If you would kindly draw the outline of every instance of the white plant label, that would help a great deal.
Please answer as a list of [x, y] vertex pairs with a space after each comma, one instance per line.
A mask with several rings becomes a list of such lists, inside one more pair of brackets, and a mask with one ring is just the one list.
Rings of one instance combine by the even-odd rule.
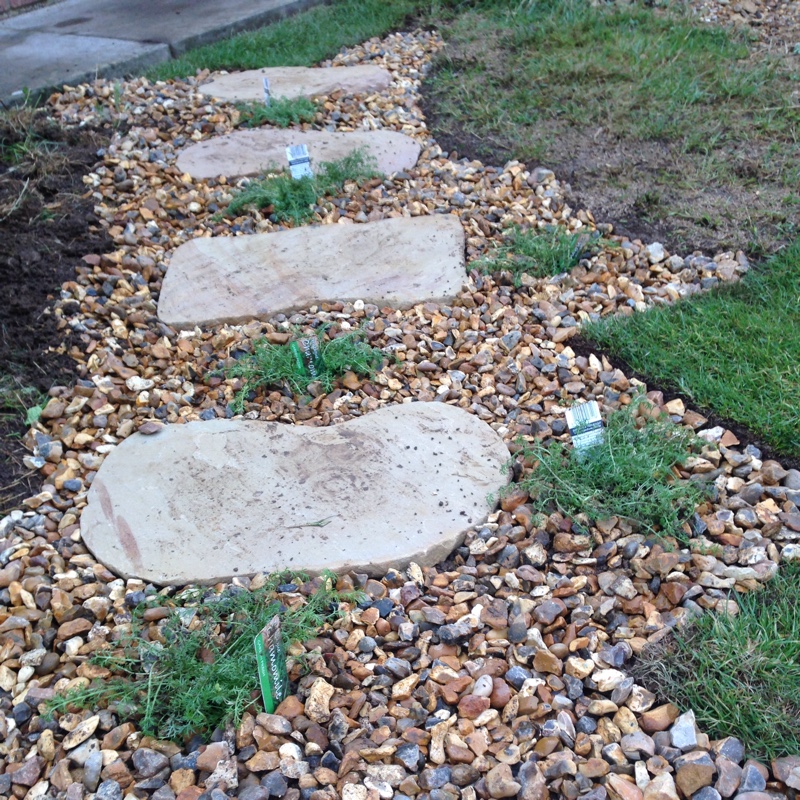
[[270, 83], [268, 78], [264, 76], [263, 81], [264, 104], [269, 107], [271, 100]]
[[291, 173], [293, 179], [299, 179], [307, 176], [313, 178], [313, 172], [310, 163], [310, 157], [306, 145], [292, 145], [286, 148], [287, 157]]
[[566, 412], [566, 420], [577, 452], [583, 453], [603, 441], [604, 435], [603, 423], [597, 401], [590, 401], [570, 407]]

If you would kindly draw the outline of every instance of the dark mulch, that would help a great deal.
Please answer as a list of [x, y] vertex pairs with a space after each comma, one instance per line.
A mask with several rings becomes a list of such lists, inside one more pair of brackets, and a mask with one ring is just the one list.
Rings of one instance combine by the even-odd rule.
[[[73, 379], [73, 361], [64, 353], [65, 331], [58, 331], [50, 309], [62, 283], [75, 277], [75, 270], [84, 254], [105, 252], [110, 245], [93, 212], [94, 203], [81, 179], [97, 163], [97, 151], [108, 138], [102, 131], [62, 128], [41, 109], [20, 120], [15, 111], [0, 118], [0, 142], [2, 146], [0, 165], [0, 259], [0, 373], [22, 386], [46, 392], [54, 385], [70, 384]], [[40, 476], [26, 469], [21, 459], [26, 453], [19, 438], [26, 432], [23, 412], [0, 418], [0, 513], [7, 513], [23, 499], [37, 492], [41, 484]]]

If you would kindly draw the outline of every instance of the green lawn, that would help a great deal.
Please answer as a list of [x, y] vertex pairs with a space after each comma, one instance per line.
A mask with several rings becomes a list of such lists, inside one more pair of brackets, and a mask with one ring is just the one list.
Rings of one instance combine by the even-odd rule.
[[800, 752], [800, 566], [781, 565], [780, 573], [760, 592], [735, 595], [741, 611], [737, 617], [708, 613], [687, 629], [678, 633], [676, 639], [667, 645], [645, 650], [634, 666], [634, 674], [661, 697], [672, 701], [683, 711], [694, 709], [699, 727], [713, 739], [733, 735], [743, 740], [749, 757], [767, 760]]
[[[747, 62], [748, 48], [745, 37], [677, 15], [658, 14], [638, 3], [608, 7], [575, 0], [532, 0], [526, 3], [494, 1], [461, 13], [446, 29], [453, 48], [443, 57], [435, 88], [437, 97], [477, 135], [503, 133], [515, 155], [521, 157], [546, 146], [547, 122], [557, 119], [573, 125], [604, 125], [618, 135], [650, 139], [681, 137], [687, 148], [709, 148], [717, 141], [745, 134], [744, 127], [767, 133], [792, 130], [800, 117], [792, 112], [776, 61]], [[725, 112], [725, 126], [710, 111]]]
[[777, 450], [796, 458], [800, 456], [800, 241], [748, 274], [741, 282], [667, 307], [660, 307], [626, 318], [610, 318], [584, 327], [583, 334], [657, 383], [677, 389], [699, 405], [744, 425]]
[[481, 3], [461, 4], [455, 17], [444, 16], [439, 26], [448, 45], [437, 60], [434, 73], [424, 86], [433, 134], [461, 154], [501, 164], [510, 157], [555, 168], [558, 177], [568, 179], [592, 209], [608, 215], [602, 221], [640, 220], [674, 233], [673, 240], [711, 249], [716, 241], [724, 249], [756, 245], [772, 251], [800, 234], [795, 203], [800, 171], [797, 143], [800, 130], [800, 110], [792, 96], [800, 79], [795, 63], [754, 51], [745, 31], [734, 32], [702, 23], [673, 1], [665, 11], [642, 3], [591, 3], [584, 0], [487, 0]]
[[340, 0], [329, 6], [320, 6], [257, 30], [236, 35], [228, 39], [192, 50], [177, 59], [153, 67], [147, 74], [151, 79], [160, 80], [193, 76], [198, 69], [250, 69], [272, 66], [306, 66], [333, 56], [343, 47], [356, 45], [372, 37], [381, 36], [397, 28], [424, 4], [418, 0]]

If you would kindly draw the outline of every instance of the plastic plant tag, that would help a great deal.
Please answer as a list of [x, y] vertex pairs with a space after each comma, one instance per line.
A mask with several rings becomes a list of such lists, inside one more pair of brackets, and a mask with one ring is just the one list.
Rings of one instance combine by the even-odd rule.
[[580, 453], [584, 453], [604, 440], [604, 432], [602, 420], [597, 401], [589, 401], [573, 406], [566, 410], [566, 419], [575, 448]]
[[315, 337], [307, 337], [291, 342], [290, 347], [294, 355], [298, 368], [301, 372], [312, 380], [316, 380], [319, 374], [318, 365], [320, 356], [319, 349], [319, 340]]
[[293, 179], [300, 179], [304, 177], [313, 177], [313, 171], [310, 164], [310, 157], [306, 145], [292, 145], [286, 148], [287, 157], [291, 173]]
[[263, 80], [263, 84], [264, 102], [266, 106], [270, 106], [271, 100], [270, 83], [268, 78], [264, 76]]
[[254, 642], [257, 661], [259, 678], [264, 706], [267, 713], [273, 713], [275, 709], [286, 696], [288, 692], [288, 677], [286, 669], [285, 654], [281, 633], [280, 618], [276, 615], [269, 622], [255, 637]]

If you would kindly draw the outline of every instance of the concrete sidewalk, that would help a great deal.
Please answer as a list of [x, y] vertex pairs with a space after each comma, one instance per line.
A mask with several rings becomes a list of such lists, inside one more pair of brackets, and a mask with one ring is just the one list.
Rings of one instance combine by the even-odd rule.
[[22, 101], [24, 89], [36, 94], [102, 77], [113, 77], [139, 72], [152, 65], [165, 61], [199, 45], [219, 40], [239, 31], [253, 29], [327, 1], [325, 0], [163, 0], [66, 0], [0, 21], [0, 101], [7, 104]]

